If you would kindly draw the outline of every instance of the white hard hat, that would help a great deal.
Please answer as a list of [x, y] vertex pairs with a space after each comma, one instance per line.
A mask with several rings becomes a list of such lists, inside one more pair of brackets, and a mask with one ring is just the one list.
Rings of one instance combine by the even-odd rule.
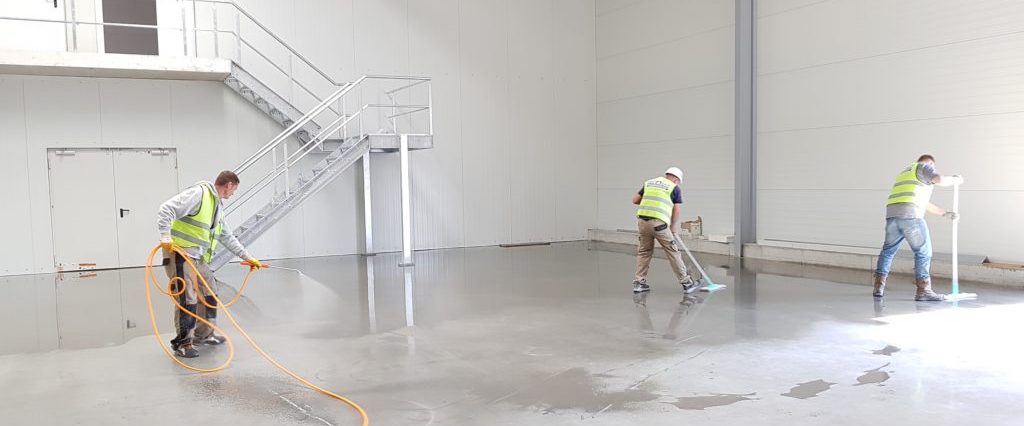
[[670, 168], [666, 170], [665, 174], [673, 175], [681, 180], [683, 179], [683, 174], [681, 170], [679, 168], [675, 167], [670, 167]]

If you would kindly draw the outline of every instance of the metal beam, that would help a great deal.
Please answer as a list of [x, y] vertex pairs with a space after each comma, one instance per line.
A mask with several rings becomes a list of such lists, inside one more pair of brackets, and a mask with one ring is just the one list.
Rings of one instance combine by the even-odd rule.
[[372, 211], [372, 196], [370, 154], [369, 150], [362, 158], [363, 208], [364, 206], [364, 244], [365, 242], [364, 255], [369, 256], [374, 255], [373, 240]]
[[402, 227], [403, 252], [402, 262], [398, 265], [404, 267], [415, 265], [412, 258], [411, 225], [411, 205], [409, 159], [409, 143], [407, 134], [400, 135], [400, 157], [401, 175]]
[[757, 203], [756, 196], [756, 138], [757, 134], [756, 117], [756, 50], [756, 35], [757, 31], [756, 0], [736, 0], [735, 51], [735, 163], [735, 237], [732, 251], [733, 255], [743, 257], [743, 244], [756, 242]]

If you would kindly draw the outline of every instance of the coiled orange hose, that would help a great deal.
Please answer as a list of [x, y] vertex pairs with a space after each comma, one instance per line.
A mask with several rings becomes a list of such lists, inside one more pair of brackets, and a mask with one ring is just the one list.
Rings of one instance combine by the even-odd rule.
[[[235, 351], [232, 340], [218, 326], [195, 314], [186, 309], [177, 301], [177, 297], [185, 290], [186, 281], [180, 277], [176, 277], [168, 281], [167, 290], [162, 286], [153, 271], [153, 260], [162, 246], [158, 245], [151, 250], [147, 260], [147, 265], [145, 269], [146, 291], [146, 296], [149, 314], [155, 337], [161, 347], [167, 356], [182, 367], [202, 373], [209, 373], [219, 371], [228, 367], [234, 357]], [[161, 339], [155, 316], [151, 292], [149, 283], [154, 285], [160, 292], [168, 296], [177, 308], [182, 312], [211, 327], [220, 335], [225, 337], [228, 350], [227, 359], [221, 364], [213, 368], [206, 369], [191, 366], [174, 356], [172, 352]], [[190, 256], [177, 246], [171, 248], [184, 258], [206, 290], [208, 294], [212, 294], [219, 307], [238, 331], [259, 354], [278, 369], [310, 388], [346, 404], [356, 411], [361, 417], [363, 426], [369, 426], [369, 418], [365, 410], [352, 400], [314, 384], [283, 366], [263, 350], [237, 322], [228, 308], [239, 299], [253, 272], [251, 268], [236, 296], [227, 303], [222, 303], [209, 284], [198, 270]], [[176, 280], [182, 283], [181, 290], [175, 292], [171, 291], [172, 285]], [[197, 297], [206, 307], [215, 308], [205, 302], [203, 297]], [[197, 296], [202, 294], [199, 290], [199, 283], [194, 283]]]

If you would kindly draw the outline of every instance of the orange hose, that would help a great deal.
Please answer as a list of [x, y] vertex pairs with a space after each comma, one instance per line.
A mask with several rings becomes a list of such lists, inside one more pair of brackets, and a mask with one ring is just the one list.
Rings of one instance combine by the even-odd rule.
[[[145, 270], [146, 290], [146, 296], [149, 314], [155, 337], [167, 356], [182, 367], [202, 373], [216, 372], [227, 368], [234, 356], [235, 351], [232, 340], [216, 325], [187, 310], [178, 302], [176, 297], [185, 291], [186, 281], [178, 276], [168, 281], [167, 291], [161, 286], [153, 271], [152, 263], [157, 252], [162, 248], [158, 244], [149, 254]], [[151, 292], [149, 284], [153, 284], [160, 292], [168, 296], [180, 311], [211, 327], [219, 334], [225, 337], [228, 348], [228, 355], [226, 360], [216, 367], [207, 369], [195, 367], [187, 364], [176, 357], [160, 338], [160, 332], [156, 321]], [[253, 270], [248, 273], [236, 296], [227, 304], [222, 303], [209, 284], [198, 270], [190, 256], [178, 247], [171, 248], [184, 258], [209, 294], [213, 295], [214, 299], [232, 324], [258, 353], [274, 366], [311, 389], [317, 391], [346, 404], [356, 411], [361, 417], [363, 426], [367, 426], [369, 422], [368, 416], [364, 409], [352, 400], [314, 384], [283, 366], [263, 350], [237, 322], [228, 308], [232, 304], [239, 299], [252, 274]], [[179, 279], [183, 284], [180, 291], [172, 292], [171, 285]], [[196, 297], [208, 307], [214, 307], [207, 304], [203, 297]], [[203, 294], [197, 291], [197, 295]]]

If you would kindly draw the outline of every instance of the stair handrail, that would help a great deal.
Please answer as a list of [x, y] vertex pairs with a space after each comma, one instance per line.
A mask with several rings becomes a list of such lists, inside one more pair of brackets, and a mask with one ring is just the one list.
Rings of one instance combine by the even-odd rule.
[[[231, 0], [177, 0], [183, 2], [187, 1], [193, 3], [193, 8], [195, 3], [225, 4], [230, 6], [253, 22], [257, 26], [295, 56], [328, 81], [335, 86], [341, 86], [348, 83], [340, 83], [336, 81], [290, 45], [282, 39], [247, 11]], [[214, 30], [199, 29], [196, 22], [193, 22], [193, 31], [214, 32], [219, 32], [230, 33], [241, 39], [241, 35], [234, 32], [235, 31], [214, 29]]]
[[[393, 102], [388, 104], [365, 103], [355, 113], [339, 116], [320, 129], [318, 133], [298, 150], [286, 156], [280, 164], [275, 163], [273, 168], [235, 197], [233, 201], [226, 207], [225, 216], [229, 215], [255, 196], [282, 175], [287, 175], [288, 171], [300, 161], [324, 143], [329, 136], [343, 129], [357, 117], [360, 121], [360, 130], [357, 139], [365, 136], [362, 131], [362, 115], [369, 108], [391, 108], [393, 113], [385, 118], [391, 122], [392, 128], [398, 133], [395, 118], [421, 111], [428, 111], [428, 133], [433, 134], [432, 100], [431, 91], [427, 90], [427, 104], [400, 104], [393, 100], [394, 94], [427, 83], [429, 89], [432, 79], [428, 77], [410, 76], [364, 75], [355, 81], [342, 87], [292, 124], [235, 168], [236, 174], [240, 174], [274, 151], [278, 147], [289, 142], [290, 137], [301, 130], [302, 126], [311, 121], [333, 103], [340, 101], [353, 90], [368, 80], [410, 80], [415, 82], [384, 92]], [[288, 194], [290, 182], [286, 182], [286, 198]]]
[[306, 124], [310, 122], [333, 103], [339, 100], [368, 77], [364, 76], [358, 79], [354, 82], [347, 84], [341, 87], [300, 118], [294, 122], [275, 137], [268, 142], [233, 170], [236, 174], [240, 174], [253, 165], [260, 159], [277, 147], [281, 144], [286, 142], [288, 138], [296, 133]]
[[[253, 15], [231, 0], [176, 0], [182, 5], [182, 25], [185, 53], [188, 57], [186, 2], [190, 2], [192, 9], [192, 28], [193, 56], [199, 57], [199, 40], [198, 33], [214, 33], [213, 51], [215, 57], [225, 57], [220, 52], [220, 41], [219, 34], [229, 34], [235, 38], [236, 57], [231, 59], [241, 66], [247, 67], [242, 58], [242, 46], [244, 45], [288, 80], [288, 97], [280, 96], [288, 102], [294, 104], [295, 86], [307, 94], [316, 102], [323, 102], [320, 91], [315, 91], [297, 78], [292, 65], [292, 58], [297, 58], [323, 79], [333, 88], [343, 87], [351, 82], [339, 82], [332, 77], [262, 23]], [[262, 50], [241, 35], [242, 27], [238, 16], [243, 16], [288, 52], [288, 61], [286, 65], [280, 65]], [[235, 13], [234, 29], [222, 29], [218, 23], [218, 5], [224, 5], [232, 9]], [[199, 18], [196, 9], [197, 4], [209, 5], [212, 13], [212, 27], [200, 27]], [[346, 115], [344, 105], [327, 107], [336, 115]], [[280, 88], [268, 87], [273, 93], [285, 94]]]

